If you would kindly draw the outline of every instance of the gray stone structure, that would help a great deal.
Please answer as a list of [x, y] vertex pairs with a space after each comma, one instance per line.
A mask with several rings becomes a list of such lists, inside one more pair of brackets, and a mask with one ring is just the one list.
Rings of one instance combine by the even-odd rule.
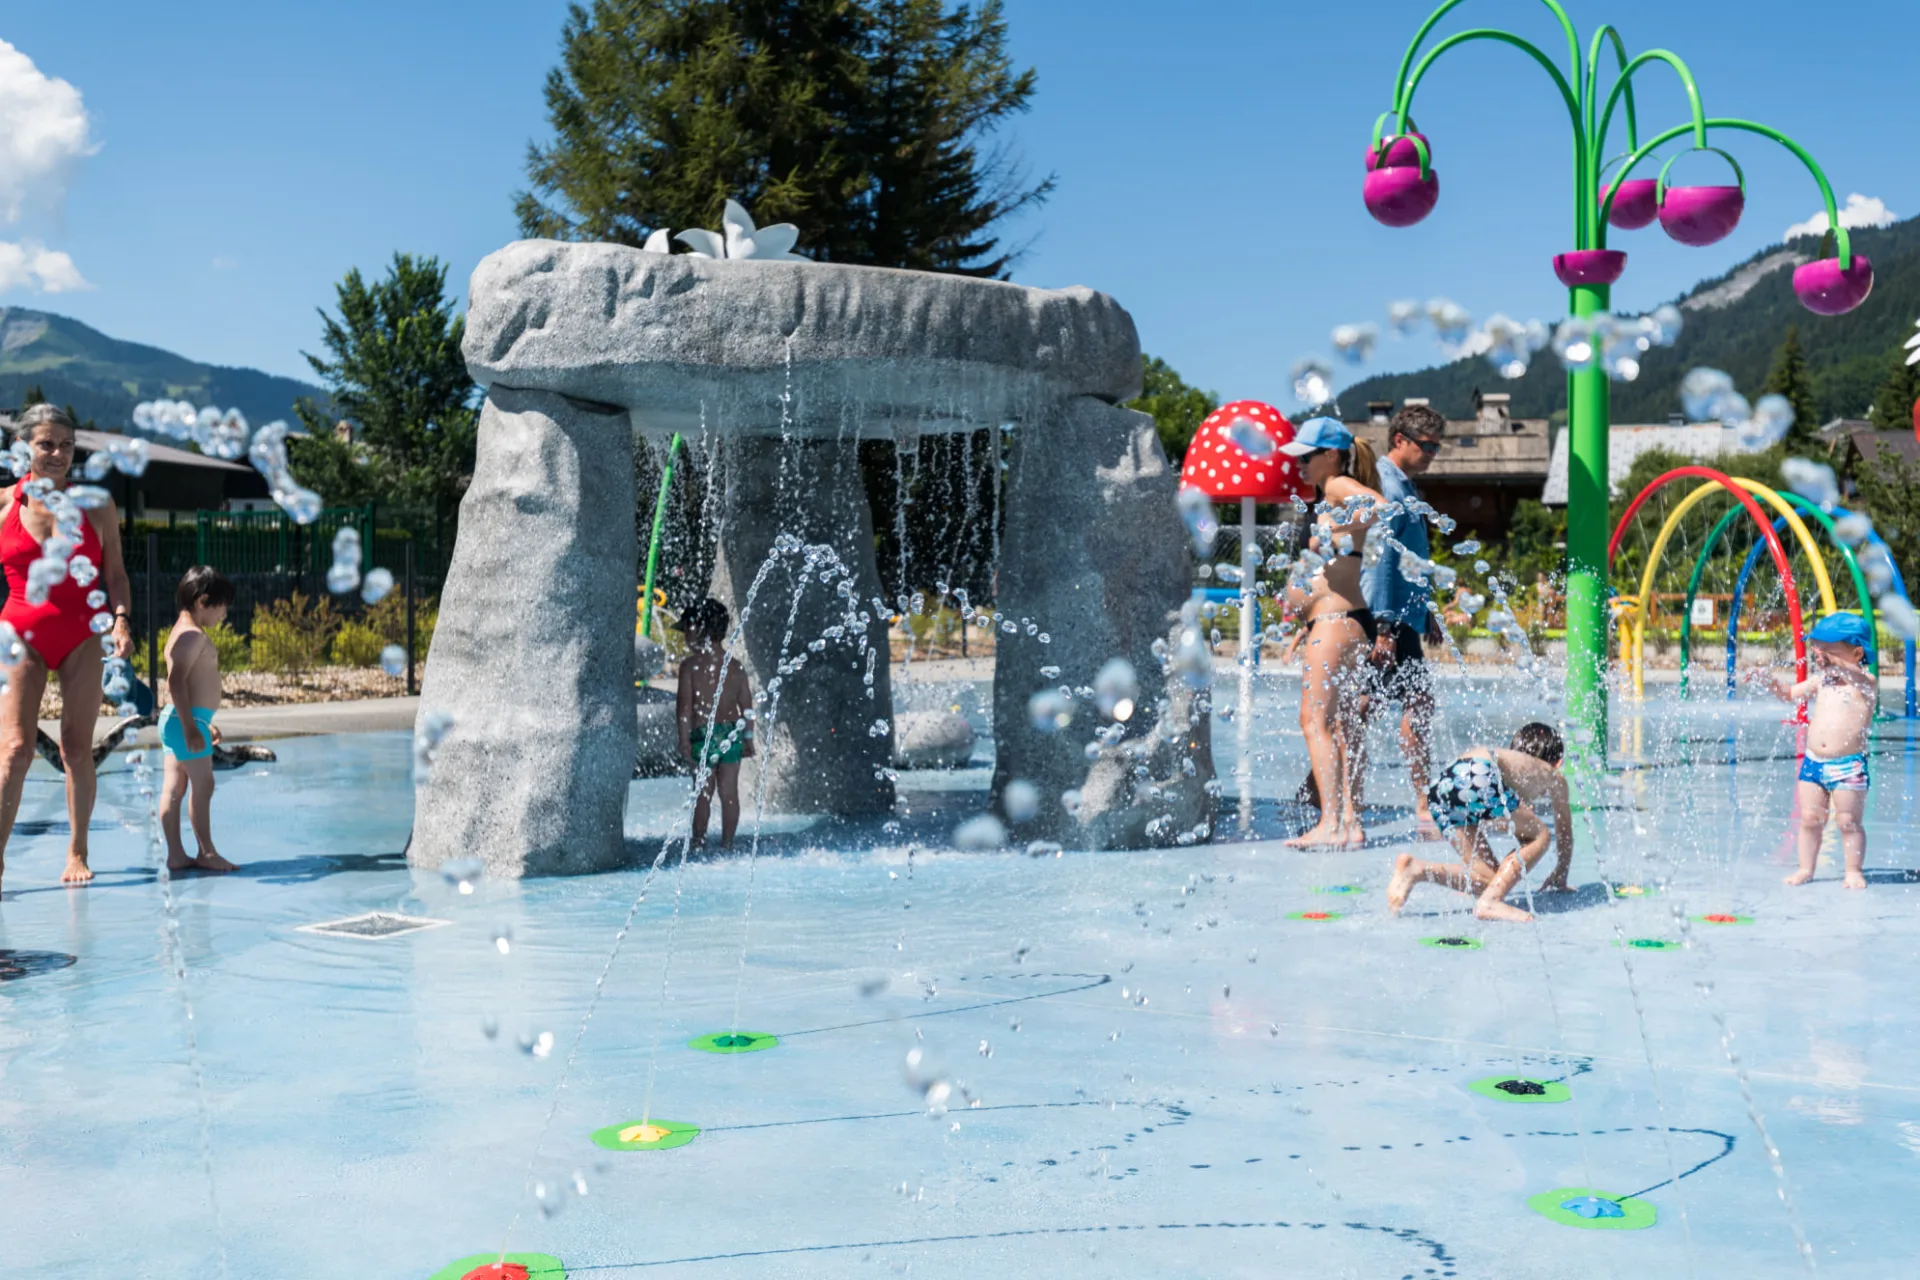
[[[1210, 807], [1205, 726], [1167, 699], [1152, 641], [1165, 634], [1192, 581], [1174, 483], [1148, 418], [1114, 406], [1140, 390], [1140, 351], [1131, 318], [1107, 295], [886, 269], [670, 255], [614, 245], [519, 241], [487, 257], [473, 273], [464, 354], [485, 390], [477, 474], [466, 499], [421, 701], [455, 718], [419, 798], [410, 858], [419, 867], [479, 854], [493, 876], [591, 871], [625, 863], [621, 813], [642, 730], [660, 712], [634, 706], [634, 439], [684, 432], [724, 480], [717, 593], [742, 618], [745, 662], [762, 700], [779, 679], [778, 711], [759, 744], [771, 808], [866, 814], [890, 809], [893, 738], [869, 730], [891, 714], [884, 618], [867, 604], [879, 591], [869, 513], [854, 452], [858, 440], [1012, 425], [998, 604], [1004, 617], [1031, 618], [1053, 641], [1002, 633], [995, 671], [996, 795], [1016, 777], [1038, 787], [1043, 809], [1014, 833], [1075, 843], [1168, 843]], [[1041, 735], [1027, 722], [1026, 699], [1052, 684], [1083, 685], [1113, 655], [1127, 656], [1141, 677], [1140, 709], [1105, 758], [1139, 761], [1092, 790], [1101, 799], [1070, 815], [1059, 795], [1088, 781], [1097, 714], [1083, 701], [1068, 730]], [[832, 551], [852, 577], [846, 597], [812, 582], [795, 595], [801, 557], [772, 554], [783, 534]], [[805, 647], [830, 626], [843, 628], [823, 653]]]

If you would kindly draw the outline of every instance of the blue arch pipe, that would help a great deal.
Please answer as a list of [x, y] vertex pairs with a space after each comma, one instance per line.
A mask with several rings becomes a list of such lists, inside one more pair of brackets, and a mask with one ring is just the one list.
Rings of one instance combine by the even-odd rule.
[[[1737, 694], [1737, 674], [1736, 670], [1738, 621], [1742, 598], [1761, 551], [1765, 549], [1765, 542], [1756, 542], [1750, 550], [1738, 575], [1729, 607], [1726, 642], [1727, 696], [1731, 701]], [[1920, 718], [1920, 699], [1916, 695], [1916, 642], [1908, 639], [1904, 645], [1904, 716], [1909, 719]], [[1908, 598], [1903, 577], [1886, 544], [1877, 533], [1870, 533], [1866, 542], [1888, 551], [1887, 562], [1891, 571], [1893, 589], [1904, 598]], [[1854, 513], [1835, 506], [1830, 513], [1843, 518]], [[1776, 532], [1786, 529], [1785, 517], [1774, 520]], [[1870, 642], [1877, 645], [1877, 637], [1869, 636]]]

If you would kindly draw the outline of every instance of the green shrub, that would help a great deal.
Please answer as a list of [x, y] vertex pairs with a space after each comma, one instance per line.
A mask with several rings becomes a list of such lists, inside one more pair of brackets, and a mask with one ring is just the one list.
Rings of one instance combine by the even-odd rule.
[[[382, 637], [382, 643], [406, 646], [405, 599], [398, 589], [365, 612], [361, 622]], [[415, 601], [415, 625], [416, 653], [423, 657], [428, 652], [437, 620], [437, 596]]]
[[367, 667], [378, 665], [381, 652], [389, 642], [380, 632], [361, 622], [349, 621], [343, 624], [334, 638], [331, 648], [331, 660], [336, 666]]
[[251, 658], [254, 669], [299, 675], [322, 662], [327, 658], [331, 642], [339, 627], [339, 617], [327, 598], [312, 599], [297, 591], [288, 599], [263, 606], [255, 611], [252, 625]]

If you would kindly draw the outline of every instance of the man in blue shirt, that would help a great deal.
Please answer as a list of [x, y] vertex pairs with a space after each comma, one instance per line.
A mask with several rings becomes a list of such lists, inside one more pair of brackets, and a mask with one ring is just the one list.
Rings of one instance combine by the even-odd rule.
[[[1400, 552], [1390, 547], [1378, 562], [1362, 572], [1363, 593], [1379, 627], [1372, 657], [1380, 675], [1380, 697], [1402, 705], [1401, 744], [1409, 766], [1415, 802], [1417, 833], [1420, 838], [1440, 839], [1427, 799], [1429, 765], [1428, 738], [1434, 712], [1432, 687], [1422, 641], [1424, 637], [1438, 643], [1445, 640], [1426, 585], [1410, 582], [1400, 568]], [[1442, 446], [1446, 419], [1426, 405], [1407, 405], [1390, 422], [1387, 452], [1377, 460], [1381, 492], [1389, 502], [1405, 503], [1420, 496], [1411, 479], [1427, 471]], [[1382, 522], [1372, 536], [1388, 535], [1409, 551], [1424, 558], [1431, 554], [1426, 519], [1405, 510]]]

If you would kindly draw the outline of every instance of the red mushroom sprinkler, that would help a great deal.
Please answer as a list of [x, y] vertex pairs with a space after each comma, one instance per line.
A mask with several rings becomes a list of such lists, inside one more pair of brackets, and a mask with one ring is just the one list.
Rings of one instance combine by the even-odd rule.
[[1180, 487], [1199, 491], [1214, 501], [1240, 500], [1239, 706], [1237, 719], [1239, 742], [1239, 819], [1242, 835], [1251, 828], [1251, 764], [1249, 735], [1252, 711], [1252, 676], [1258, 642], [1253, 630], [1256, 581], [1262, 562], [1256, 538], [1255, 509], [1257, 502], [1276, 503], [1313, 495], [1300, 476], [1293, 459], [1279, 451], [1294, 438], [1294, 427], [1275, 407], [1256, 401], [1235, 401], [1219, 407], [1204, 420], [1185, 453]]
[[[1831, 185], [1813, 157], [1785, 133], [1751, 120], [1708, 116], [1692, 73], [1680, 56], [1660, 48], [1632, 56], [1616, 27], [1603, 25], [1584, 43], [1561, 0], [1543, 0], [1564, 39], [1564, 57], [1505, 29], [1477, 27], [1435, 37], [1436, 27], [1465, 0], [1444, 0], [1417, 30], [1392, 80], [1390, 106], [1373, 124], [1362, 193], [1370, 215], [1387, 226], [1412, 226], [1430, 215], [1440, 197], [1428, 138], [1414, 123], [1415, 97], [1439, 57], [1467, 43], [1505, 44], [1546, 73], [1549, 101], [1558, 96], [1572, 128], [1573, 246], [1553, 259], [1555, 273], [1568, 289], [1571, 315], [1585, 319], [1609, 310], [1611, 287], [1624, 270], [1627, 255], [1608, 248], [1608, 228], [1628, 231], [1658, 223], [1666, 234], [1682, 244], [1705, 245], [1720, 241], [1737, 227], [1746, 204], [1744, 177], [1732, 156], [1712, 146], [1713, 134], [1753, 134], [1778, 143], [1802, 163], [1820, 188], [1836, 256], [1802, 266], [1793, 283], [1802, 304], [1818, 314], [1841, 314], [1864, 302], [1873, 280], [1871, 263], [1852, 250], [1848, 229], [1840, 224]], [[1610, 400], [1609, 373], [1597, 363], [1568, 376], [1567, 702], [1587, 744], [1606, 742], [1608, 461]], [[1651, 68], [1676, 76], [1687, 100], [1688, 120], [1642, 141], [1636, 114], [1634, 76]], [[1656, 151], [1685, 137], [1692, 145], [1680, 155], [1711, 151], [1728, 165], [1732, 181], [1713, 185], [1669, 185], [1673, 159], [1651, 179], [1634, 172]], [[1623, 125], [1625, 155], [1609, 142]]]

